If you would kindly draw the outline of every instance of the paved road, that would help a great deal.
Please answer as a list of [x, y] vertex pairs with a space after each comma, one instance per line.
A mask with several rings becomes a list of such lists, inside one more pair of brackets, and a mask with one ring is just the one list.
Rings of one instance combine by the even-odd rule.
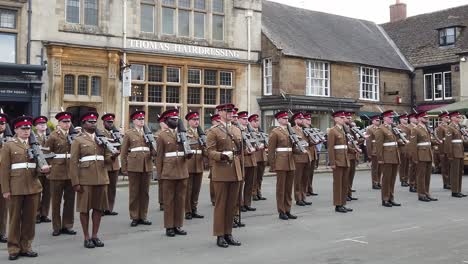
[[[264, 184], [264, 194], [269, 200], [253, 202], [258, 211], [243, 214], [247, 227], [235, 230], [233, 235], [244, 244], [240, 247], [218, 248], [212, 235], [212, 208], [209, 203], [207, 181], [203, 184], [199, 212], [206, 215], [205, 219], [187, 221], [184, 228], [189, 232], [188, 237], [166, 238], [162, 224], [163, 215], [157, 208], [157, 186], [151, 186], [151, 199], [150, 218], [153, 222], [152, 226], [130, 227], [127, 210], [128, 200], [128, 188], [119, 188], [118, 193], [118, 216], [104, 218], [101, 233], [106, 246], [100, 249], [83, 249], [81, 235], [52, 238], [50, 224], [38, 224], [34, 247], [41, 256], [36, 259], [20, 259], [17, 263], [92, 263], [96, 261], [100, 263], [202, 263], [206, 264], [217, 263], [319, 263], [337, 264], [360, 263], [378, 264], [382, 263], [415, 264], [468, 263], [468, 215], [467, 208], [468, 198], [460, 199], [450, 197], [450, 193], [442, 188], [440, 175], [434, 175], [432, 179], [432, 195], [441, 199], [437, 202], [424, 203], [417, 201], [416, 195], [408, 192], [407, 188], [396, 186], [396, 200], [404, 205], [400, 208], [385, 208], [380, 205], [380, 191], [371, 190], [369, 171], [358, 172], [355, 181], [356, 196], [360, 199], [351, 203], [354, 213], [340, 214], [334, 212], [331, 202], [331, 175], [327, 173], [316, 176], [314, 187], [319, 196], [313, 198], [313, 206], [303, 207], [293, 205], [293, 212], [300, 217], [296, 220], [282, 221], [277, 218], [274, 198], [275, 178], [266, 178]], [[0, 263], [7, 259], [5, 244], [0, 244]], [[75, 230], [80, 231], [78, 219]]]

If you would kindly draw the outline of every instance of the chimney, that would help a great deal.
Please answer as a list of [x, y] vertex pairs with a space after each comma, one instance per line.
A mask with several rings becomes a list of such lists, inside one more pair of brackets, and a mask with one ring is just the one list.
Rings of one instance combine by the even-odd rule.
[[396, 0], [396, 2], [395, 4], [390, 6], [390, 22], [394, 22], [406, 19], [407, 15], [407, 11], [406, 4], [404, 3], [400, 3], [400, 0]]

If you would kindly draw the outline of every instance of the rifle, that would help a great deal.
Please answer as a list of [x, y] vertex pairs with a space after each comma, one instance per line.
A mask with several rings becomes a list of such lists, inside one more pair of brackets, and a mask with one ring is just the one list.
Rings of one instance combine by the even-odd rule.
[[355, 140], [354, 136], [351, 134], [349, 130], [345, 128], [344, 130], [348, 141], [348, 144], [352, 144], [354, 147], [358, 152], [362, 152], [362, 151], [359, 147], [359, 143]]
[[150, 130], [145, 124], [143, 127], [143, 129], [145, 142], [152, 151], [156, 152], [157, 150], [157, 146], [156, 142], [154, 138], [154, 136]]
[[67, 138], [69, 145], [71, 145], [76, 137], [78, 133], [76, 132], [75, 127], [74, 128], [73, 123], [70, 128], [68, 133]]
[[0, 141], [0, 145], [2, 145], [7, 142], [11, 141], [13, 137], [13, 134], [8, 123], [6, 123], [6, 125], [4, 133], [3, 132], [4, 136], [3, 136]]
[[29, 158], [36, 161], [37, 165], [41, 168], [45, 166], [48, 166], [47, 160], [45, 159], [54, 158], [56, 155], [53, 153], [44, 154], [42, 150], [41, 146], [37, 140], [36, 136], [35, 134], [31, 132], [29, 137], [29, 141], [30, 147], [27, 151]]
[[247, 122], [247, 129], [250, 135], [250, 137], [254, 143], [256, 147], [257, 150], [263, 148], [257, 136], [255, 131], [249, 122], [248, 124]]
[[351, 129], [358, 138], [358, 139], [360, 138], [364, 139], [365, 137], [365, 136], [362, 130], [361, 130], [357, 127], [351, 127]]
[[114, 155], [119, 153], [119, 151], [117, 149], [99, 129], [96, 129], [95, 132], [95, 139], [97, 144], [103, 146], [104, 146]]
[[467, 127], [463, 126], [458, 126], [460, 127], [459, 130], [461, 133], [463, 138], [466, 140], [468, 139], [468, 132]]
[[114, 141], [120, 145], [122, 144], [122, 137], [119, 130], [114, 126], [112, 126], [111, 130], [111, 134]]
[[251, 140], [247, 134], [243, 129], [242, 130], [238, 121], [235, 125], [240, 129], [243, 143], [245, 143], [246, 147], [250, 153], [255, 151], [255, 149], [252, 144]]
[[406, 137], [407, 135], [399, 128], [393, 124], [392, 125], [392, 131], [394, 134], [394, 135], [398, 137], [403, 144], [405, 144], [409, 143], [409, 141]]
[[182, 119], [179, 118], [177, 128], [177, 142], [181, 144], [183, 147], [185, 157], [190, 157], [190, 155], [193, 155], [193, 151], [192, 151], [189, 143], [187, 137], [187, 132], [183, 122]]
[[308, 137], [314, 144], [318, 144], [323, 141], [321, 139], [316, 132], [315, 132], [310, 128], [303, 127], [303, 131], [306, 137]]
[[287, 128], [289, 135], [290, 139], [294, 146], [298, 148], [302, 153], [306, 153], [306, 150], [304, 146], [300, 141], [297, 135], [293, 129], [292, 128], [290, 124], [288, 122], [287, 127]]
[[326, 142], [327, 141], [326, 136], [326, 134], [318, 129], [319, 128], [310, 128], [312, 132], [317, 134], [317, 135], [320, 139], [322, 142]]
[[45, 134], [45, 140], [47, 140], [50, 135], [51, 132], [49, 127], [47, 127]]
[[264, 131], [259, 128], [258, 129], [258, 133], [261, 138], [261, 140], [266, 148], [268, 147], [268, 144], [269, 138], [268, 134], [264, 133]]
[[201, 127], [199, 125], [197, 128], [197, 132], [199, 136], [199, 139], [198, 140], [200, 145], [204, 147], [206, 147], [207, 141], [207, 137], [205, 133]]

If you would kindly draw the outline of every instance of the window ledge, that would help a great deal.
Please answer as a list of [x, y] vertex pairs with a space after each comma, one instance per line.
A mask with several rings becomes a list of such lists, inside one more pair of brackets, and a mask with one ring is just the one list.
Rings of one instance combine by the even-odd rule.
[[358, 99], [364, 101], [378, 102], [381, 100], [373, 99], [364, 98], [360, 98]]
[[67, 101], [72, 101], [89, 102], [102, 102], [102, 96], [95, 96], [77, 95], [64, 95], [64, 100]]
[[114, 37], [114, 35], [108, 33], [103, 27], [95, 26], [80, 24], [69, 23], [65, 22], [59, 26], [59, 31], [63, 32], [76, 33], [85, 34], [96, 35], [100, 35], [105, 36]]

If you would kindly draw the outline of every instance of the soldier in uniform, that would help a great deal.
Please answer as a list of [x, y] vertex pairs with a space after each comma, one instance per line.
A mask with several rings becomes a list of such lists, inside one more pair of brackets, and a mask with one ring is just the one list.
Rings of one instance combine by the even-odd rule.
[[381, 167], [378, 163], [376, 150], [375, 143], [375, 132], [379, 129], [381, 118], [380, 120], [380, 115], [375, 115], [370, 117], [372, 124], [367, 128], [366, 133], [368, 136], [366, 140], [367, 151], [371, 158], [371, 167], [372, 185], [372, 189], [381, 189], [381, 176], [382, 172]]
[[[210, 158], [208, 162], [209, 168], [209, 175], [208, 177], [210, 181], [209, 186], [210, 184], [210, 199], [211, 203], [214, 207], [215, 203], [215, 201], [214, 184], [212, 180], [212, 167], [213, 163], [211, 159]], [[205, 131], [205, 132], [208, 136], [208, 132], [214, 127], [217, 126], [220, 122], [221, 118], [219, 114], [215, 114], [210, 117], [212, 125], [212, 126]]]
[[[39, 204], [36, 219], [36, 223], [42, 223], [40, 222], [48, 223], [52, 221], [48, 218], [50, 207], [50, 188], [49, 181], [46, 176], [46, 174], [40, 174], [39, 172], [38, 176], [41, 183], [43, 189], [40, 195]], [[44, 152], [48, 149], [44, 149], [45, 143], [47, 139], [47, 126], [48, 118], [44, 116], [40, 116], [33, 119], [33, 125], [35, 126], [37, 133], [36, 137], [38, 141], [43, 148]]]
[[[357, 166], [359, 154], [362, 152], [358, 145], [353, 144], [352, 142], [348, 141], [348, 156], [350, 163], [348, 178], [348, 185], [347, 201], [358, 200], [358, 198], [352, 196], [352, 192], [355, 192], [352, 188]], [[346, 112], [346, 117], [344, 126], [343, 126], [345, 133], [350, 134], [354, 140], [354, 142], [360, 143], [355, 133], [351, 130], [352, 122], [352, 116], [355, 112]]]
[[462, 179], [464, 164], [464, 144], [466, 139], [463, 138], [460, 129], [461, 114], [456, 111], [449, 114], [451, 121], [450, 125], [448, 125], [445, 136], [445, 142], [444, 144], [445, 150], [449, 164], [450, 172], [450, 181], [452, 193], [452, 197], [461, 198], [467, 196], [461, 192], [462, 186]]
[[398, 167], [400, 161], [397, 138], [393, 133], [392, 127], [394, 115], [393, 110], [389, 110], [382, 113], [383, 123], [377, 131], [375, 135], [376, 139], [376, 149], [378, 162], [382, 167], [383, 174], [382, 181], [382, 187], [381, 191], [382, 197], [382, 205], [386, 207], [401, 206], [401, 204], [394, 201], [394, 188]]
[[10, 203], [9, 210], [10, 219], [9, 224], [8, 251], [10, 260], [17, 260], [19, 256], [32, 257], [36, 257], [39, 255], [31, 249], [35, 234], [35, 222], [40, 193], [42, 191], [42, 187], [36, 173], [48, 173], [50, 169], [48, 165], [38, 168], [36, 163], [32, 163], [28, 154], [29, 144], [29, 137], [31, 132], [32, 122], [32, 117], [20, 116], [13, 123], [16, 135], [13, 141], [5, 143], [1, 151], [0, 160], [0, 175], [3, 198], [8, 199]]
[[[256, 171], [256, 175], [253, 187], [253, 201], [263, 200], [267, 200], [263, 196], [261, 192], [261, 188], [265, 169], [267, 161], [267, 157], [266, 152], [265, 143], [268, 144], [268, 142], [264, 142], [262, 148], [258, 150], [254, 154], [257, 162]], [[252, 114], [248, 119], [251, 125], [256, 132], [259, 139], [260, 137], [260, 119], [258, 114]]]
[[431, 147], [432, 143], [437, 144], [436, 140], [431, 140], [431, 135], [428, 130], [426, 126], [429, 118], [426, 112], [421, 112], [417, 114], [418, 122], [417, 127], [412, 130], [411, 135], [410, 154], [413, 160], [416, 165], [415, 170], [416, 170], [417, 188], [418, 197], [419, 201], [429, 202], [432, 201], [437, 201], [437, 199], [432, 197], [429, 193], [430, 187], [430, 180], [432, 172], [432, 164], [433, 160], [432, 151]]
[[[401, 163], [399, 167], [399, 174], [400, 182], [402, 187], [407, 187], [409, 186], [408, 181], [409, 163], [411, 159], [411, 157], [409, 154], [409, 144], [405, 144], [400, 146], [400, 151]], [[407, 135], [407, 139], [409, 140], [410, 129], [408, 126], [408, 116], [407, 114], [403, 114], [398, 117], [399, 119], [399, 125], [397, 126], [401, 131]]]
[[233, 238], [232, 232], [235, 208], [238, 198], [242, 174], [240, 157], [241, 153], [241, 131], [235, 126], [231, 124], [232, 118], [233, 104], [223, 104], [216, 107], [221, 119], [218, 125], [210, 129], [207, 135], [207, 150], [209, 158], [212, 163], [212, 180], [214, 185], [215, 195], [215, 204], [213, 216], [214, 217], [213, 226], [213, 235], [217, 237], [217, 246], [225, 248], [231, 245], [240, 247], [241, 243]]
[[[317, 155], [317, 150], [316, 145], [318, 144], [311, 141], [309, 141], [309, 150], [311, 161], [310, 167], [307, 170], [307, 180], [305, 186], [305, 190], [306, 196], [315, 196], [319, 195], [315, 193], [313, 191], [313, 181], [314, 171], [315, 169], [318, 156]], [[311, 118], [312, 118], [310, 113], [305, 113], [304, 116], [304, 122], [303, 124], [305, 128], [311, 128]]]
[[276, 192], [277, 209], [281, 220], [296, 219], [298, 217], [290, 213], [292, 202], [292, 193], [295, 174], [295, 168], [296, 170], [293, 154], [293, 145], [291, 141], [287, 126], [289, 121], [288, 112], [284, 111], [280, 111], [275, 114], [275, 117], [280, 126], [273, 129], [270, 133], [268, 147], [268, 158], [271, 171], [277, 173]]
[[[77, 202], [76, 211], [80, 213], [80, 221], [82, 226], [84, 237], [84, 248], [104, 247], [104, 243], [98, 238], [98, 234], [103, 213], [105, 210], [109, 210], [108, 195], [108, 190], [109, 180], [107, 167], [105, 163], [112, 163], [111, 153], [102, 145], [98, 145], [96, 141], [96, 124], [99, 116], [97, 112], [90, 111], [81, 116], [80, 120], [82, 124], [83, 132], [75, 138], [72, 144], [71, 149], [70, 168], [69, 173], [72, 182], [73, 188], [77, 193]], [[89, 233], [89, 222], [90, 210], [92, 210], [92, 233], [90, 237]]]
[[131, 221], [131, 226], [134, 227], [140, 224], [145, 225], [150, 225], [153, 223], [147, 220], [147, 216], [149, 200], [149, 189], [153, 167], [152, 155], [157, 153], [152, 153], [144, 139], [145, 112], [137, 110], [130, 115], [134, 128], [128, 130], [125, 135], [121, 149], [121, 158], [122, 172], [124, 175], [128, 175], [129, 183], [129, 210]]
[[[51, 152], [55, 153], [55, 157], [50, 161], [51, 171], [48, 177], [50, 185], [52, 208], [52, 216], [53, 236], [58, 236], [61, 234], [75, 235], [76, 231], [73, 230], [74, 220], [75, 193], [72, 186], [69, 174], [70, 144], [68, 138], [70, 130], [72, 114], [68, 112], [61, 112], [56, 114], [55, 118], [58, 120], [58, 124], [56, 128], [51, 134], [47, 140], [45, 146]], [[61, 216], [62, 198], [64, 202]]]
[[[114, 209], [117, 183], [120, 169], [120, 163], [117, 155], [116, 155], [106, 162], [107, 173], [109, 179], [109, 183], [107, 187], [108, 200], [109, 208], [104, 211], [104, 215], [109, 215], [113, 216], [118, 215], [118, 212], [115, 212]], [[103, 132], [110, 142], [115, 143], [116, 142], [112, 134], [112, 129], [114, 128], [115, 114], [111, 113], [106, 113], [100, 118], [103, 122], [103, 126], [104, 128]]]
[[[0, 243], [7, 243], [6, 230], [8, 214], [8, 200], [6, 199], [2, 196], [0, 196]], [[3, 143], [0, 146], [0, 150], [6, 142], [4, 142], [5, 136], [6, 138], [5, 131], [8, 122], [8, 118], [6, 114], [0, 113], [0, 139]], [[0, 180], [0, 191], [1, 189], [1, 182]]]
[[199, 116], [199, 112], [190, 112], [184, 117], [188, 122], [187, 136], [190, 141], [191, 148], [194, 152], [192, 158], [186, 161], [188, 169], [189, 177], [187, 187], [187, 192], [185, 204], [185, 218], [189, 220], [193, 218], [204, 218], [204, 216], [198, 213], [198, 208], [199, 193], [200, 193], [203, 176], [204, 164], [203, 160], [204, 148], [206, 146], [202, 146], [199, 141], [198, 126], [200, 125]]
[[[240, 206], [240, 210], [243, 212], [252, 211], [256, 211], [256, 208], [252, 207], [251, 206], [254, 182], [256, 181], [256, 170], [257, 162], [255, 153], [256, 149], [249, 150], [246, 147], [243, 153], [244, 178], [244, 182], [241, 186], [240, 194], [240, 200], [242, 203]], [[244, 133], [249, 134], [247, 126], [249, 113], [246, 111], [242, 111], [238, 113], [239, 127]]]
[[438, 140], [442, 141], [442, 143], [437, 146], [439, 154], [440, 166], [443, 182], [443, 188], [446, 189], [450, 189], [449, 167], [449, 163], [446, 155], [444, 145], [445, 147], [445, 140], [447, 128], [450, 121], [449, 113], [445, 112], [442, 113], [438, 115], [441, 122], [439, 124], [435, 130], [435, 134]]
[[[413, 161], [412, 156], [409, 162], [408, 170], [409, 190], [411, 192], [417, 192], [416, 171], [416, 165]], [[410, 131], [407, 138], [410, 138], [412, 134], [412, 130], [416, 128], [418, 123], [415, 112], [408, 115], [408, 116], [410, 123], [408, 126], [410, 130], [408, 131]], [[410, 141], [408, 148], [412, 147]]]
[[348, 144], [344, 129], [346, 114], [344, 111], [337, 111], [332, 114], [335, 124], [335, 126], [329, 129], [328, 133], [327, 142], [330, 167], [333, 169], [333, 201], [336, 212], [344, 213], [351, 212], [353, 209], [345, 207], [347, 201], [349, 172], [350, 164], [348, 153]]
[[294, 153], [293, 156], [295, 163], [294, 193], [295, 200], [297, 205], [301, 206], [312, 205], [312, 202], [306, 201], [306, 194], [305, 190], [307, 185], [308, 173], [311, 167], [311, 161], [312, 161], [310, 153], [308, 150], [309, 146], [309, 141], [306, 137], [303, 132], [304, 123], [304, 117], [302, 112], [296, 112], [291, 118], [294, 125], [293, 128], [299, 139], [303, 145], [307, 149], [306, 153]]
[[[158, 179], [158, 200], [160, 212], [164, 210], [163, 203], [163, 185], [160, 178], [160, 175], [157, 175]], [[158, 138], [160, 133], [164, 130], [168, 128], [165, 122], [165, 120], [162, 116], [158, 115], [158, 119], [157, 120], [160, 126], [160, 128], [156, 133], [155, 137]]]

